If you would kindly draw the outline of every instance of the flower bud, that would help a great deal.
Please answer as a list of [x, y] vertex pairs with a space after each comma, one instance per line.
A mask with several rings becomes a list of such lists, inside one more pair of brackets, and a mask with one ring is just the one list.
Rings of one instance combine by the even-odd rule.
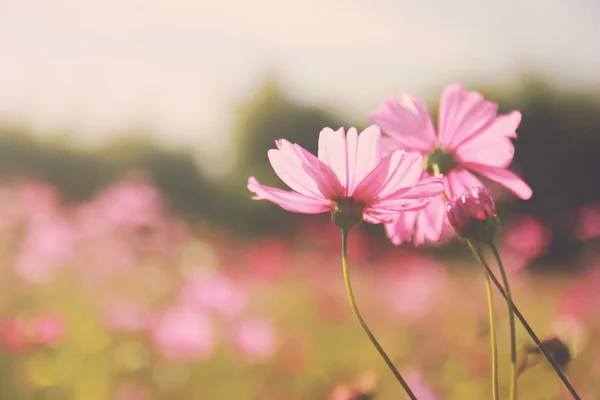
[[[545, 339], [541, 342], [545, 351], [552, 359], [559, 368], [563, 370], [567, 368], [573, 358], [573, 354], [565, 341], [557, 337], [551, 337]], [[519, 375], [528, 369], [538, 364], [543, 358], [542, 353], [538, 347], [534, 345], [530, 345], [525, 348], [525, 352], [520, 361], [518, 367], [518, 373]]]
[[496, 216], [495, 204], [488, 190], [483, 187], [473, 187], [447, 204], [447, 214], [450, 223], [460, 237], [474, 241], [478, 243], [490, 243], [499, 227], [499, 222]]

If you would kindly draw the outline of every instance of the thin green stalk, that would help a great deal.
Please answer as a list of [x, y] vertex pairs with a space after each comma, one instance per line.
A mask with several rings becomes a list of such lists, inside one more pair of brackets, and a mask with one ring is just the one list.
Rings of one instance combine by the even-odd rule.
[[[488, 304], [490, 331], [492, 367], [492, 386], [493, 400], [499, 400], [498, 360], [497, 339], [495, 325], [495, 318], [491, 278], [484, 266], [484, 269]], [[482, 258], [481, 250], [478, 245], [476, 248], [471, 241], [468, 241], [469, 246], [473, 252], [477, 254], [478, 258]]]
[[[512, 303], [514, 313], [548, 362], [557, 375], [561, 380], [573, 398], [575, 400], [582, 400], [561, 369], [545, 349], [541, 341], [514, 303]], [[493, 283], [505, 299], [508, 299], [507, 293], [504, 289], [483, 257], [472, 248], [473, 251], [480, 263], [486, 270]]]
[[507, 274], [496, 246], [492, 241], [489, 245], [493, 252], [499, 268], [506, 292], [506, 300], [508, 308], [509, 317], [510, 335], [511, 372], [510, 389], [510, 400], [516, 400], [517, 396], [517, 361], [516, 338], [515, 320], [514, 311], [514, 306], [513, 302]]
[[352, 311], [362, 328], [369, 338], [396, 378], [402, 386], [411, 400], [418, 400], [406, 382], [396, 368], [379, 343], [374, 336], [359, 312], [354, 296], [351, 285], [347, 262], [347, 244], [348, 230], [342, 230], [342, 263], [345, 286]]

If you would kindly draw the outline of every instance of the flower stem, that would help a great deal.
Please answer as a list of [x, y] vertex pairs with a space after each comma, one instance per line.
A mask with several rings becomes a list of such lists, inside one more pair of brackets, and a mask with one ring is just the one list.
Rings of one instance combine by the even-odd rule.
[[342, 263], [345, 286], [352, 311], [364, 331], [387, 365], [406, 392], [411, 400], [417, 400], [417, 399], [405, 380], [402, 377], [390, 359], [374, 336], [359, 312], [354, 296], [351, 285], [347, 262], [347, 246], [348, 230], [342, 230]]
[[[514, 313], [539, 349], [569, 392], [574, 400], [582, 400], [563, 372], [546, 350], [540, 339], [535, 333], [515, 304], [511, 302]], [[508, 297], [506, 292], [483, 257], [472, 248], [473, 251], [480, 263], [486, 270], [494, 285], [508, 302]]]
[[507, 274], [497, 248], [493, 242], [490, 242], [489, 245], [495, 257], [499, 268], [506, 292], [505, 298], [507, 303], [509, 316], [510, 338], [511, 369], [510, 400], [516, 400], [517, 396], [517, 361], [516, 338], [515, 320], [514, 311], [514, 306], [513, 302]]
[[[499, 384], [498, 373], [498, 358], [497, 341], [495, 325], [495, 318], [493, 298], [491, 282], [491, 278], [484, 266], [484, 271], [486, 283], [486, 288], [488, 303], [491, 347], [492, 367], [492, 386], [493, 400], [499, 400], [499, 392], [498, 388]], [[468, 240], [468, 244], [472, 251], [477, 255], [479, 259], [482, 259], [482, 254], [479, 246], [475, 247], [472, 241]]]

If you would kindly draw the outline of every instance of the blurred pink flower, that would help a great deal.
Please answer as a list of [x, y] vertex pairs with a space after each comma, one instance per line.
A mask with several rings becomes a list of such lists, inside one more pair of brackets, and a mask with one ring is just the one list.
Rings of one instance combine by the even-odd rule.
[[62, 315], [55, 313], [48, 313], [39, 316], [31, 321], [29, 329], [30, 331], [30, 340], [34, 343], [51, 346], [61, 341], [65, 334], [65, 323]]
[[155, 343], [159, 350], [166, 358], [174, 360], [195, 360], [206, 359], [212, 351], [215, 345], [215, 341], [212, 324], [209, 318], [196, 310], [183, 307], [177, 307], [166, 310], [162, 313], [153, 324], [151, 335]]
[[438, 296], [442, 296], [445, 290], [446, 278], [445, 269], [435, 261], [414, 252], [410, 252], [401, 256], [396, 256], [382, 276], [380, 293], [392, 312], [396, 313], [406, 320], [414, 320], [424, 316], [427, 312], [435, 307]]
[[429, 203], [430, 199], [443, 191], [442, 178], [420, 179], [424, 161], [420, 155], [399, 150], [382, 159], [381, 150], [381, 137], [379, 128], [373, 126], [368, 128], [359, 135], [355, 128], [351, 128], [346, 136], [342, 127], [337, 132], [327, 127], [320, 132], [318, 158], [299, 146], [282, 139], [276, 141], [277, 149], [269, 150], [269, 158], [272, 166], [277, 174], [293, 191], [286, 191], [261, 185], [251, 176], [248, 181], [248, 189], [255, 194], [254, 199], [264, 199], [274, 202], [288, 211], [310, 214], [328, 212], [340, 207], [347, 213], [352, 214], [352, 223], [359, 223], [361, 218], [370, 223], [379, 223], [389, 220], [395, 213], [423, 208]]
[[251, 246], [246, 255], [248, 270], [253, 277], [255, 276], [267, 279], [272, 279], [280, 277], [285, 269], [289, 256], [289, 251], [285, 242], [280, 239], [269, 239], [261, 242], [255, 243]]
[[[446, 178], [446, 188], [448, 196], [454, 198], [474, 186], [484, 186], [474, 173], [497, 182], [509, 189], [522, 199], [529, 199], [532, 194], [530, 187], [519, 177], [507, 169], [514, 157], [514, 146], [511, 139], [516, 137], [516, 129], [521, 120], [521, 115], [517, 110], [505, 115], [498, 115], [498, 105], [485, 100], [481, 94], [467, 91], [458, 84], [454, 84], [447, 87], [442, 94], [437, 135], [427, 108], [421, 99], [409, 93], [403, 93], [400, 98], [388, 98], [384, 103], [382, 110], [371, 115], [370, 120], [381, 128], [387, 135], [384, 140], [390, 150], [400, 148], [421, 153], [426, 158], [424, 177], [430, 176], [438, 172]], [[387, 230], [396, 245], [410, 240], [416, 245], [422, 244], [427, 240], [434, 241], [439, 238], [447, 220], [442, 206], [443, 202], [439, 198], [417, 213], [401, 213]]]
[[30, 347], [30, 343], [26, 333], [24, 322], [25, 322], [22, 318], [13, 316], [14, 317], [8, 317], [0, 321], [0, 339], [8, 350], [14, 352], [21, 352], [25, 351]]
[[504, 246], [506, 250], [514, 252], [526, 259], [528, 261], [535, 259], [547, 251], [551, 240], [551, 232], [540, 220], [532, 216], [522, 215], [513, 218], [506, 226], [504, 237]]
[[150, 391], [139, 383], [134, 381], [130, 381], [126, 382], [121, 382], [117, 387], [114, 394], [113, 400], [148, 400], [151, 398]]
[[244, 287], [225, 275], [220, 273], [213, 273], [206, 275], [193, 275], [187, 276], [180, 290], [180, 303], [192, 308], [197, 308], [205, 312], [219, 315], [225, 317], [230, 318], [240, 313], [246, 305], [248, 300]]
[[258, 319], [257, 318], [244, 320], [233, 325], [231, 335], [232, 344], [248, 361], [255, 362], [259, 362], [273, 355], [278, 348], [278, 336], [274, 326], [269, 322], [263, 319]]
[[600, 204], [589, 204], [589, 205], [582, 206], [576, 219], [575, 234], [578, 239], [583, 241], [590, 240], [600, 237]]
[[600, 292], [597, 287], [600, 287], [600, 268], [595, 265], [585, 271], [572, 282], [568, 286], [563, 293], [559, 302], [557, 313], [562, 316], [571, 318], [580, 321], [586, 321], [589, 323], [600, 323], [600, 315], [597, 311], [600, 303]]
[[145, 174], [136, 171], [132, 171], [120, 181], [116, 182], [107, 189], [95, 200], [97, 203], [97, 209], [109, 223], [120, 226], [137, 227], [142, 227], [148, 225], [152, 225], [162, 213], [165, 206], [165, 202], [161, 192], [151, 185]]
[[407, 382], [413, 391], [416, 397], [421, 400], [437, 400], [438, 398], [435, 394], [426, 384], [420, 371], [413, 369], [405, 375]]
[[58, 208], [60, 201], [59, 193], [56, 187], [48, 183], [32, 181], [24, 181], [19, 186], [17, 190], [17, 196], [19, 203], [23, 209], [26, 217], [31, 218], [45, 217], [53, 215]]
[[63, 267], [74, 258], [75, 252], [77, 236], [73, 226], [70, 221], [64, 218], [55, 217], [33, 220], [29, 225], [23, 242], [19, 250], [16, 260], [16, 267], [17, 271], [22, 278], [30, 282], [39, 283], [45, 282], [50, 279], [57, 268]]

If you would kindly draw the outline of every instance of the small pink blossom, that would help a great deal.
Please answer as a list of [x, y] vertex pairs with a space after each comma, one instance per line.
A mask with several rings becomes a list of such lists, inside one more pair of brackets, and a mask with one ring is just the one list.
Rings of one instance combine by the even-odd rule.
[[197, 360], [206, 359], [210, 354], [214, 348], [215, 342], [212, 323], [207, 317], [198, 311], [183, 307], [179, 307], [166, 310], [155, 322], [151, 333], [154, 341], [159, 350], [167, 359], [178, 360]]
[[233, 346], [249, 361], [254, 362], [259, 362], [269, 357], [274, 354], [278, 347], [278, 338], [277, 333], [273, 325], [264, 319], [256, 319], [245, 320], [234, 325], [232, 329], [231, 338]]
[[[526, 199], [531, 197], [532, 191], [522, 179], [507, 169], [514, 157], [514, 146], [511, 140], [516, 138], [516, 129], [521, 120], [521, 114], [517, 111], [498, 116], [498, 105], [485, 100], [481, 94], [467, 91], [458, 84], [454, 84], [447, 87], [442, 95], [437, 135], [427, 108], [421, 99], [409, 93], [403, 93], [400, 98], [387, 98], [382, 109], [370, 116], [371, 121], [380, 127], [387, 135], [384, 139], [389, 149], [396, 149], [400, 148], [421, 153], [426, 159], [424, 177], [439, 173], [445, 177], [447, 195], [454, 198], [472, 187], [483, 186], [476, 174], [497, 182], [514, 192], [519, 198]], [[387, 229], [388, 234], [396, 244], [412, 240], [413, 244], [418, 245], [439, 239], [447, 221], [443, 208], [443, 201], [439, 197], [423, 209], [414, 213], [404, 213], [397, 216]]]
[[381, 152], [381, 136], [379, 128], [371, 126], [359, 135], [355, 128], [351, 128], [346, 136], [343, 127], [336, 132], [327, 127], [320, 132], [318, 158], [299, 146], [282, 139], [276, 141], [277, 149], [269, 150], [268, 156], [275, 173], [294, 191], [286, 191], [261, 185], [253, 176], [248, 179], [248, 189], [255, 194], [253, 199], [263, 199], [272, 201], [288, 211], [309, 214], [315, 214], [333, 211], [339, 208], [352, 214], [353, 224], [360, 223], [361, 218], [370, 223], [379, 223], [387, 221], [394, 215], [400, 212], [420, 209], [426, 206], [432, 198], [443, 192], [442, 178], [420, 179], [423, 168], [423, 159], [419, 154], [396, 150], [383, 159]]

